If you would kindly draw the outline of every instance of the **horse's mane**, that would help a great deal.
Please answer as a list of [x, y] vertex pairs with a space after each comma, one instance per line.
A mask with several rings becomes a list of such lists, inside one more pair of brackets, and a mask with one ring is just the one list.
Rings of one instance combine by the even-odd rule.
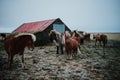
[[61, 33], [57, 31], [54, 29], [55, 30], [51, 30], [49, 34], [50, 36], [51, 33], [55, 33], [60, 35]]
[[27, 35], [31, 36], [34, 42], [36, 41], [36, 38], [34, 34], [30, 33], [20, 33], [16, 35], [13, 37], [17, 37], [15, 38], [22, 36]]
[[70, 35], [69, 31], [65, 31], [65, 36], [67, 37], [71, 37], [71, 33]]

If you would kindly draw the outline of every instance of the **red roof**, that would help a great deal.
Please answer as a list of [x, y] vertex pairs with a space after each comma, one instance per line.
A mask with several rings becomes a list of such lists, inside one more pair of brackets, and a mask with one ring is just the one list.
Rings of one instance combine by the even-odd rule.
[[50, 19], [52, 20], [47, 20], [34, 22], [26, 23], [23, 24], [15, 30], [12, 32], [33, 32], [42, 31], [46, 29], [49, 25], [53, 23], [56, 19]]

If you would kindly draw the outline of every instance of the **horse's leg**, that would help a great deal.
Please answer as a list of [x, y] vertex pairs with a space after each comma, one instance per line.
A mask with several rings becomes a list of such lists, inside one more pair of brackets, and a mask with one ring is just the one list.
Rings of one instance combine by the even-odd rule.
[[76, 48], [75, 52], [76, 50], [75, 55], [76, 57], [78, 53], [78, 48]]
[[104, 48], [107, 44], [107, 38], [105, 38], [104, 41]]
[[13, 57], [12, 53], [14, 53], [11, 49], [10, 45], [7, 49], [6, 47], [6, 50], [8, 54], [8, 63], [7, 67], [8, 69], [11, 65], [13, 61]]
[[8, 56], [8, 66], [10, 66], [10, 65], [11, 53], [10, 48], [6, 48], [8, 49], [4, 48], [6, 49]]
[[8, 56], [8, 61], [7, 68], [9, 68], [11, 64], [10, 65], [10, 61], [11, 57], [9, 53]]
[[103, 47], [105, 47], [106, 41], [104, 39], [103, 43]]
[[80, 50], [81, 47], [79, 43], [78, 47]]
[[80, 44], [84, 44], [84, 39], [82, 37], [80, 40]]
[[9, 65], [10, 67], [13, 62], [14, 55], [11, 55], [10, 57], [10, 61]]
[[22, 68], [25, 68], [24, 63], [24, 50], [22, 50], [20, 56], [21, 54], [21, 56]]
[[104, 41], [104, 43], [104, 48], [106, 45]]
[[11, 57], [9, 53], [8, 55], [8, 64], [10, 64], [10, 57]]
[[70, 56], [70, 50], [66, 48], [67, 58], [68, 60]]
[[107, 39], [105, 39], [105, 46], [107, 46]]
[[67, 48], [65, 49], [66, 51], [68, 59], [69, 57], [69, 52]]
[[69, 55], [70, 53], [70, 59], [72, 59], [72, 51], [71, 49]]
[[61, 43], [60, 48], [61, 48], [61, 52], [63, 55], [63, 45]]
[[24, 65], [24, 54], [21, 55], [22, 64], [22, 68], [26, 67]]
[[77, 54], [77, 48], [74, 48], [72, 54], [72, 56], [76, 56]]
[[101, 41], [100, 39], [99, 44], [101, 47]]
[[60, 53], [59, 52], [59, 46], [57, 46], [57, 53], [56, 54]]
[[70, 59], [70, 51], [68, 51], [68, 59]]
[[96, 38], [95, 42], [95, 46], [96, 46], [97, 40]]
[[68, 51], [65, 47], [65, 50], [68, 56]]

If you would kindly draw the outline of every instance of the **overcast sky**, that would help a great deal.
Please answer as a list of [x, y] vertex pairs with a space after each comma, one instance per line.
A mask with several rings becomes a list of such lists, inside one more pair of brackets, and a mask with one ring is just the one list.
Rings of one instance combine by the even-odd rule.
[[81, 30], [89, 32], [120, 32], [120, 0], [0, 0], [0, 32], [10, 32], [12, 31], [21, 25], [21, 24], [29, 22], [39, 21], [43, 20], [60, 18], [70, 29], [75, 30]]

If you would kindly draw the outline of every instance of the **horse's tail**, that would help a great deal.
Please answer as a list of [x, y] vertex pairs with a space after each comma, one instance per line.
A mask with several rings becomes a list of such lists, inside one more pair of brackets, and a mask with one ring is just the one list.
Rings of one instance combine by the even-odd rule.
[[80, 54], [82, 54], [80, 50], [80, 44], [77, 49], [77, 52]]

